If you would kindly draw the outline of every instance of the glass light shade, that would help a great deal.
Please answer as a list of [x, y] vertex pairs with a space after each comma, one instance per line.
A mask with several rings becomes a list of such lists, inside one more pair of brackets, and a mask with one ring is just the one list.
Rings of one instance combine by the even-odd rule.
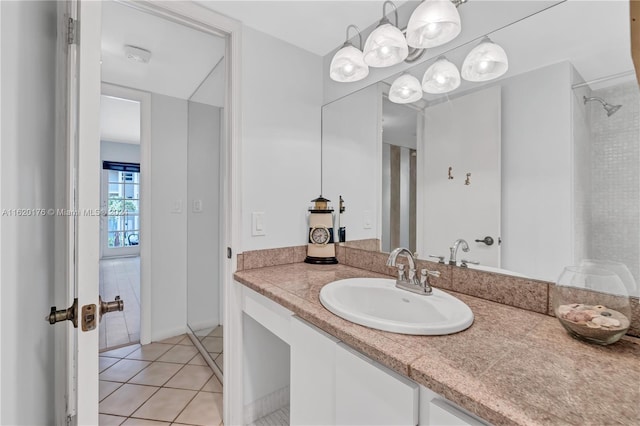
[[422, 98], [422, 91], [419, 80], [415, 77], [409, 74], [404, 74], [396, 79], [391, 86], [389, 93], [389, 100], [395, 103], [404, 104], [414, 102]]
[[406, 40], [401, 31], [396, 27], [388, 23], [383, 23], [372, 32], [367, 39], [364, 48], [364, 62], [371, 67], [387, 67], [395, 65], [405, 60], [408, 55], [408, 48]]
[[477, 82], [491, 80], [499, 77], [506, 73], [508, 69], [508, 58], [503, 48], [486, 38], [483, 42], [471, 50], [463, 62], [461, 73], [463, 78], [468, 81]]
[[461, 83], [461, 77], [456, 65], [444, 58], [440, 58], [425, 71], [422, 82], [422, 88], [426, 93], [435, 94], [440, 94], [452, 91], [459, 87]]
[[364, 79], [369, 73], [369, 68], [364, 62], [363, 57], [363, 53], [353, 45], [346, 43], [334, 56], [331, 62], [330, 69], [330, 76], [332, 80], [339, 82], [352, 82]]
[[406, 39], [409, 46], [416, 48], [429, 48], [442, 45], [452, 40], [460, 34], [461, 30], [461, 25], [460, 16], [456, 7], [450, 0], [425, 0], [413, 12], [409, 20], [406, 32]]

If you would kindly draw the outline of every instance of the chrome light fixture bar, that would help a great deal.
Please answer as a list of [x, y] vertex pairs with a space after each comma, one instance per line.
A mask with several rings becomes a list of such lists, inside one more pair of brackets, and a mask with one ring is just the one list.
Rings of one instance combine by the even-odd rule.
[[[369, 68], [363, 59], [362, 44], [362, 38], [361, 33], [357, 26], [353, 25], [349, 25], [346, 30], [346, 39], [341, 49], [336, 53], [332, 59], [330, 67], [330, 78], [335, 81], [340, 82], [352, 82], [364, 79], [369, 73]], [[357, 48], [350, 42], [349, 35], [349, 29], [354, 28], [359, 38], [359, 48]]]
[[[365, 43], [363, 54], [364, 54], [364, 61], [368, 66], [375, 67], [387, 67], [395, 65], [405, 60], [408, 55], [408, 47], [407, 42], [402, 32], [398, 27], [398, 16], [396, 6], [390, 1], [383, 2], [383, 16], [377, 28], [370, 34]], [[394, 8], [395, 22], [395, 26], [390, 23], [386, 16], [386, 5], [390, 5]]]

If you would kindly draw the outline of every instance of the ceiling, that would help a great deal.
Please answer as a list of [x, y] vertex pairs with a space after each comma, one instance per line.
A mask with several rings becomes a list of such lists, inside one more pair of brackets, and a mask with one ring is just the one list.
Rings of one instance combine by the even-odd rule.
[[[102, 38], [102, 81], [187, 100], [199, 89], [199, 101], [212, 105], [221, 106], [222, 102], [220, 87], [224, 87], [224, 73], [217, 73], [218, 81], [212, 81], [202, 84], [207, 77], [211, 75], [216, 64], [220, 63], [225, 51], [225, 42], [224, 38], [202, 32], [135, 9], [113, 1], [103, 2]], [[146, 64], [126, 59], [124, 45], [131, 45], [151, 51], [151, 60]], [[201, 86], [205, 86], [210, 91], [206, 94]]]
[[140, 102], [102, 95], [100, 109], [100, 120], [101, 140], [104, 141], [135, 144], [140, 144]]
[[[383, 1], [360, 0], [356, 1], [329, 1], [307, 0], [285, 1], [258, 1], [244, 0], [240, 1], [196, 0], [197, 3], [242, 22], [248, 26], [299, 47], [320, 56], [324, 56], [345, 41], [345, 30], [348, 25], [354, 24], [363, 29], [380, 20], [382, 15], [382, 7]], [[394, 1], [395, 5], [399, 7], [409, 1]]]

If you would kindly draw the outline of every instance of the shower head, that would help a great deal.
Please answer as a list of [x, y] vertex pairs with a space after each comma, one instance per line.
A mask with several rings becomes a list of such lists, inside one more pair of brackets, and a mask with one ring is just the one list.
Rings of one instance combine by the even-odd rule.
[[609, 117], [619, 110], [622, 106], [623, 105], [612, 105], [606, 102], [602, 99], [598, 97], [591, 97], [587, 98], [586, 96], [583, 96], [584, 102], [585, 105], [587, 102], [596, 101], [601, 103], [606, 112], [608, 117]]
[[622, 106], [623, 105], [615, 105], [607, 104], [603, 106], [607, 113], [608, 118], [609, 117], [619, 110]]

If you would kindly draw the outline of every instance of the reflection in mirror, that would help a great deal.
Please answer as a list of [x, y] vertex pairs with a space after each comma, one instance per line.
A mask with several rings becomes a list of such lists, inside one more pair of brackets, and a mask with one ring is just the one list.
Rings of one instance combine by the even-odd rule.
[[187, 318], [190, 329], [206, 350], [212, 360], [222, 373], [222, 355], [221, 296], [219, 255], [219, 226], [220, 216], [218, 207], [220, 174], [219, 168], [222, 108], [208, 104], [188, 101], [188, 159], [187, 204], [188, 208], [187, 229]]
[[[610, 260], [626, 264], [636, 282], [640, 276], [640, 164], [639, 95], [629, 49], [629, 11], [626, 2], [564, 2], [490, 34], [492, 40], [502, 46], [509, 57], [509, 71], [499, 79], [482, 83], [463, 81], [458, 89], [443, 95], [424, 94], [420, 101], [401, 107], [408, 116], [403, 134], [416, 145], [416, 249], [423, 260], [430, 255], [450, 257], [450, 246], [461, 237], [469, 243], [469, 253], [458, 252], [456, 258], [480, 262], [478, 267], [495, 271], [509, 271], [533, 278], [554, 281], [565, 266], [580, 263], [582, 259]], [[396, 183], [391, 175], [391, 146], [406, 146], [390, 137], [401, 131], [392, 129], [398, 118], [397, 107], [386, 107], [384, 92], [399, 74], [323, 106], [323, 188], [328, 199], [342, 195], [350, 207], [342, 220], [349, 240], [378, 239], [385, 251], [404, 244], [411, 245], [411, 238], [393, 237], [391, 230], [399, 227], [400, 237], [408, 232], [406, 217], [413, 215], [413, 207], [400, 203], [399, 213], [392, 213], [391, 194], [402, 200], [403, 176], [400, 172]], [[448, 60], [460, 67], [466, 55], [480, 40], [445, 53]], [[419, 79], [436, 58], [432, 58], [408, 71]], [[493, 223], [481, 226], [482, 217]], [[410, 173], [404, 185], [410, 187]], [[483, 140], [494, 146], [482, 147]]]
[[223, 120], [224, 94], [225, 82], [224, 39], [211, 35], [212, 41], [216, 50], [211, 52], [215, 57], [215, 63], [194, 91], [188, 102], [187, 199], [188, 212], [187, 221], [187, 299], [188, 305], [187, 316], [189, 327], [209, 355], [210, 361], [219, 369], [218, 373], [223, 373], [223, 332], [221, 321], [223, 315], [220, 258], [220, 222], [221, 218], [220, 167], [221, 143], [224, 133], [222, 126]]
[[416, 252], [416, 199], [417, 121], [420, 108], [410, 104], [396, 104], [388, 100], [387, 94], [383, 92], [382, 133], [382, 202], [381, 245], [383, 251], [388, 252], [397, 247], [408, 247], [412, 252]]

